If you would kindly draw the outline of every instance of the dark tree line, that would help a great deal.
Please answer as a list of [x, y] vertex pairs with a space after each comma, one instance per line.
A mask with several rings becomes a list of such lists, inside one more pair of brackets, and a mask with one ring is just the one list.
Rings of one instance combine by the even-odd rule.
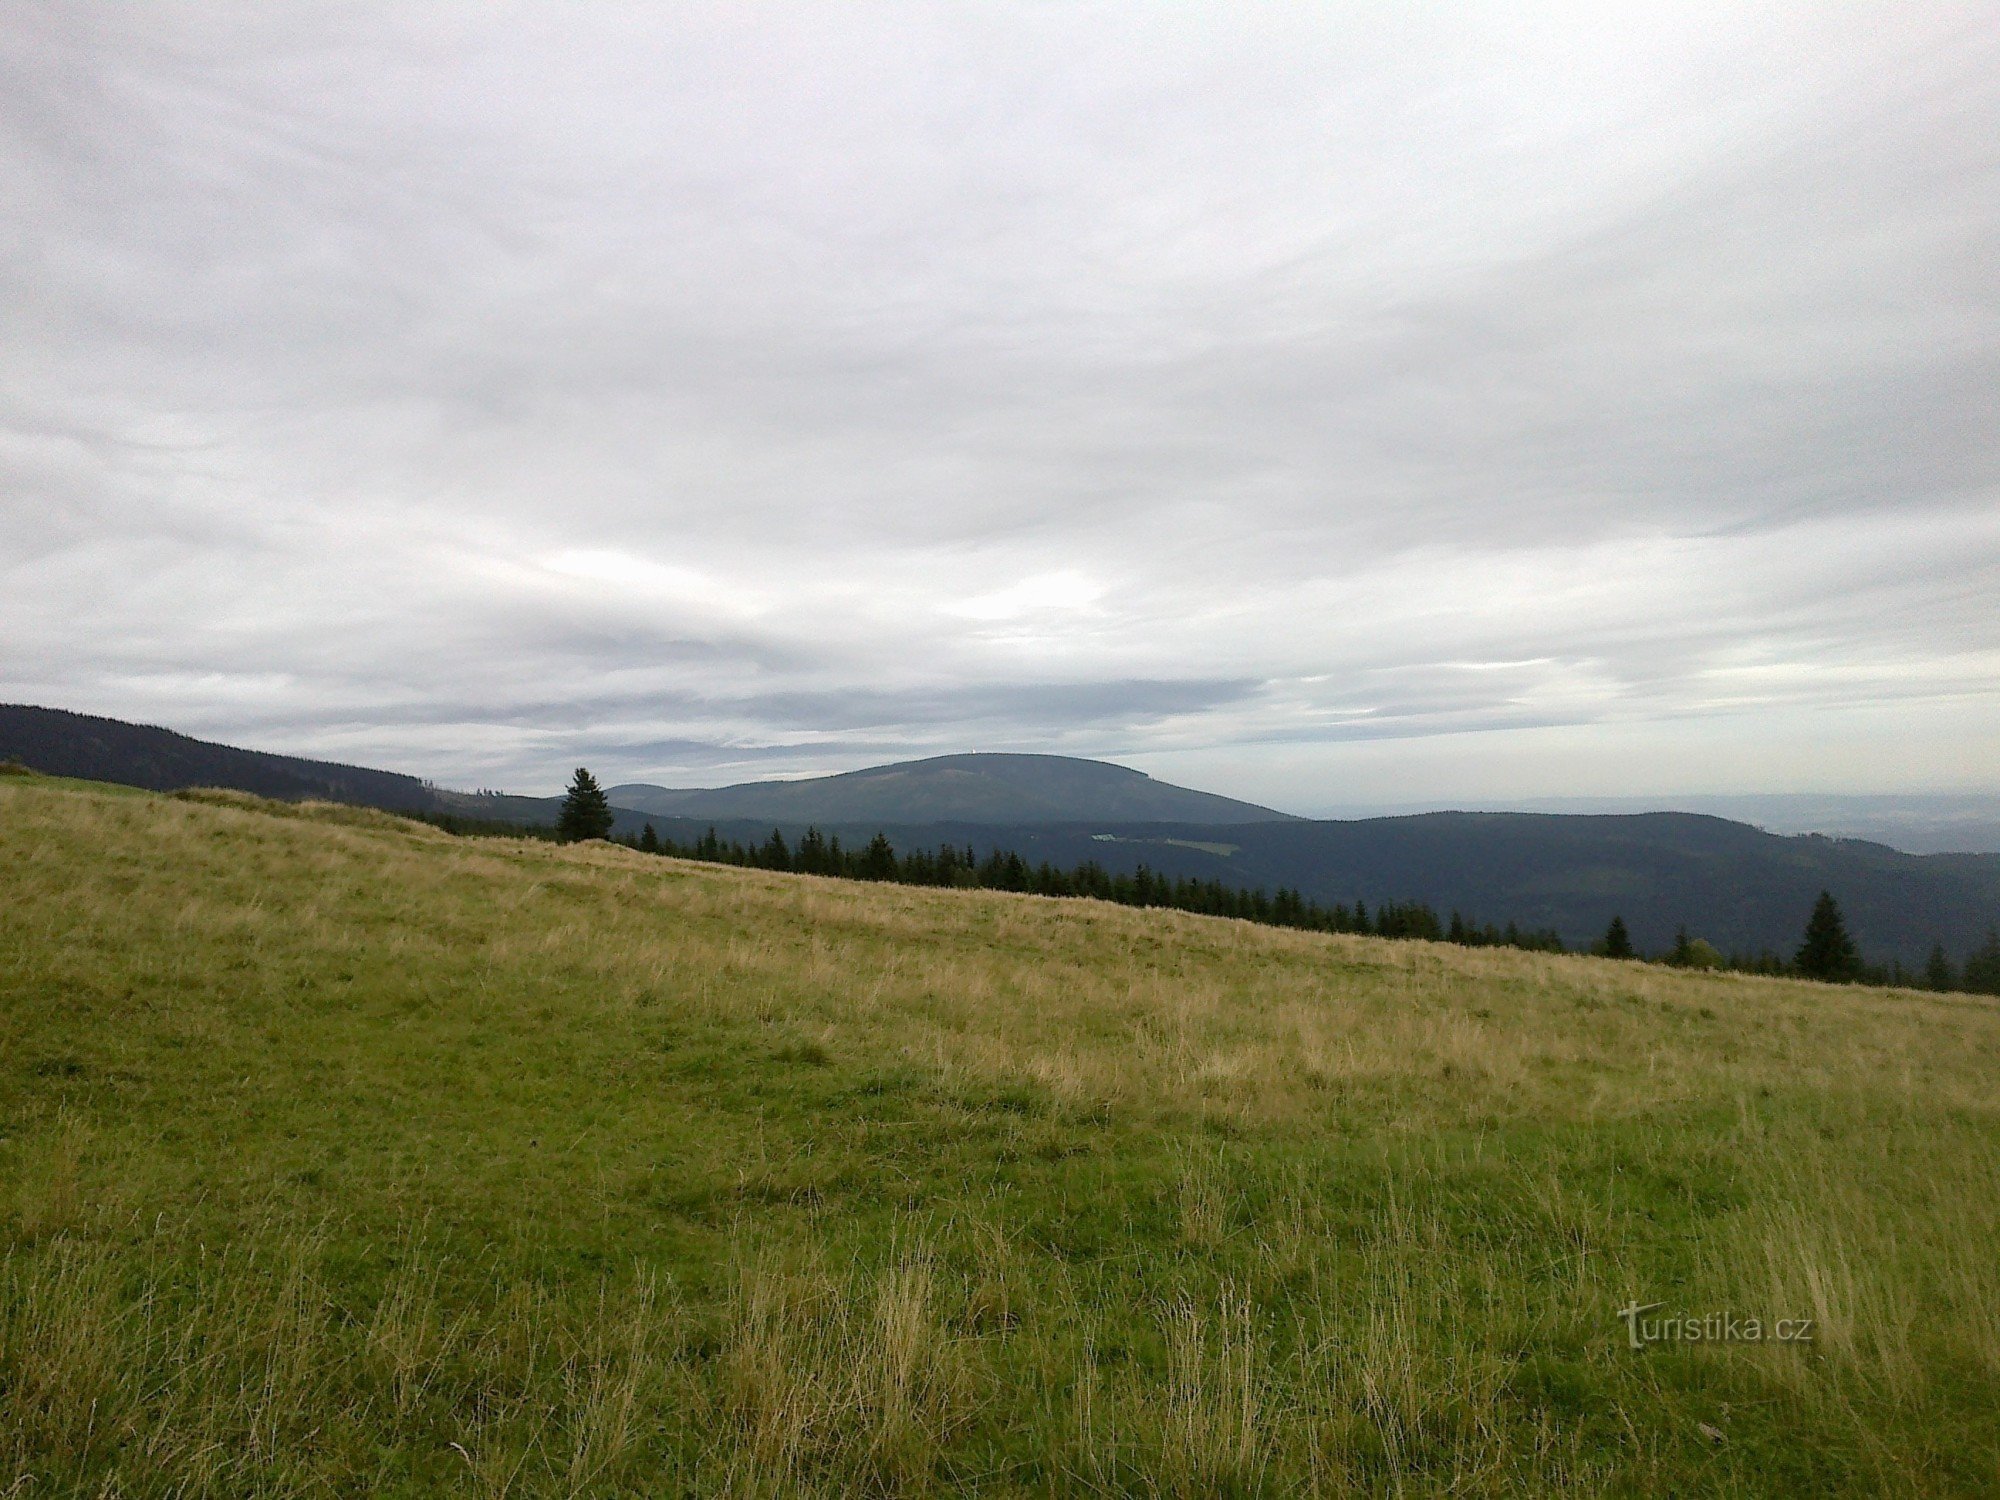
[[[1801, 977], [1823, 981], [2000, 995], [2000, 927], [1990, 927], [1984, 943], [1967, 956], [1961, 969], [1954, 967], [1941, 944], [1934, 944], [1924, 967], [1907, 971], [1898, 959], [1887, 965], [1866, 962], [1848, 931], [1838, 904], [1831, 892], [1822, 890], [1809, 914], [1800, 947], [1789, 960], [1773, 953], [1725, 956], [1681, 927], [1671, 950], [1654, 961], [1677, 967], [1720, 968], [1778, 976]], [[1638, 959], [1621, 916], [1614, 916], [1605, 935], [1590, 951], [1603, 957]]]
[[1469, 946], [1510, 946], [1543, 951], [1564, 951], [1560, 938], [1552, 931], [1525, 932], [1516, 926], [1478, 925], [1454, 911], [1447, 925], [1428, 904], [1413, 902], [1324, 906], [1291, 888], [1246, 890], [1220, 882], [1158, 873], [1142, 864], [1130, 873], [1108, 871], [1094, 860], [1064, 871], [1045, 861], [1031, 865], [1016, 852], [993, 850], [982, 859], [974, 848], [951, 845], [899, 852], [881, 832], [857, 849], [810, 826], [793, 848], [777, 828], [759, 844], [720, 840], [714, 828], [687, 845], [660, 836], [649, 822], [637, 837], [619, 841], [639, 851], [752, 868], [922, 886], [988, 889], [1061, 897], [1087, 897], [1135, 907], [1159, 907], [1306, 930], [1454, 942]]

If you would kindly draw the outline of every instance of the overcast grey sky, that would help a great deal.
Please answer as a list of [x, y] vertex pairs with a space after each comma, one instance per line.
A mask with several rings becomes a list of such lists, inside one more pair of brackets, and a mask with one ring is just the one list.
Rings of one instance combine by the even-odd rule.
[[2000, 790], [2000, 23], [1990, 5], [1075, 5], [153, 4], [26, 0], [0, 26], [0, 697], [139, 719], [237, 743], [379, 764], [455, 784], [551, 791], [580, 760], [610, 779], [706, 784], [976, 748], [1089, 754], [1296, 810], [1362, 802], [1681, 792]]

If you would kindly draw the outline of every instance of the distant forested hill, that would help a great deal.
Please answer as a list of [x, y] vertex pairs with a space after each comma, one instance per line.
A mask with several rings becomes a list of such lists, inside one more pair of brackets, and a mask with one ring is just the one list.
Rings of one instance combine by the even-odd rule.
[[0, 704], [0, 759], [15, 759], [43, 773], [168, 791], [197, 786], [228, 787], [289, 800], [312, 798], [404, 811], [432, 810], [436, 805], [429, 787], [415, 776], [243, 749], [195, 739], [167, 729], [41, 707]]
[[1164, 783], [1136, 770], [1099, 761], [1053, 755], [984, 753], [945, 756], [799, 780], [744, 783], [716, 789], [679, 790], [638, 783], [609, 787], [610, 800], [621, 806], [673, 817], [850, 823], [872, 820], [903, 823], [1047, 824], [1091, 820], [1204, 824], [1294, 821], [1290, 815], [1235, 799]]

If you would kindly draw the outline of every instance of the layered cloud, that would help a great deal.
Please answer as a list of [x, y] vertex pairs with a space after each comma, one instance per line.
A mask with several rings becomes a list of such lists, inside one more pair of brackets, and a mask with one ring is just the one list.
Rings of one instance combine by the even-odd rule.
[[0, 34], [0, 267], [0, 694], [487, 785], [546, 787], [582, 758], [616, 779], [699, 782], [981, 747], [1101, 754], [1283, 806], [1425, 796], [1972, 786], [1990, 780], [2000, 723], [2000, 34], [1973, 9], [1468, 10], [883, 6], [675, 11], [607, 6], [360, 6], [329, 12], [75, 4], [29, 11]]

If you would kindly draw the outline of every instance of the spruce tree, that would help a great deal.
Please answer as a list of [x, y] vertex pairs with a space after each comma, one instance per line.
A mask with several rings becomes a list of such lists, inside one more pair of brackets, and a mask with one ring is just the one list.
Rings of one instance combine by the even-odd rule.
[[599, 784], [586, 768], [579, 767], [566, 794], [558, 822], [558, 835], [564, 842], [608, 838], [613, 826], [613, 815], [606, 796]]
[[1794, 959], [1794, 966], [1803, 976], [1834, 982], [1850, 982], [1859, 976], [1861, 966], [1858, 951], [1846, 930], [1840, 910], [1830, 892], [1822, 890], [1809, 919], [1802, 944]]
[[809, 825], [798, 846], [793, 857], [793, 868], [802, 873], [820, 874], [827, 873], [827, 848], [823, 837], [815, 825]]
[[1963, 988], [1974, 993], [2000, 994], [2000, 929], [1991, 928], [1983, 945], [1968, 955], [1963, 966], [1962, 977]]
[[1619, 959], [1630, 959], [1636, 955], [1621, 914], [1612, 918], [1600, 947], [1603, 956]]
[[648, 822], [644, 825], [640, 838], [639, 847], [642, 852], [656, 853], [660, 852], [660, 845], [657, 833], [653, 824]]
[[790, 871], [793, 867], [789, 849], [779, 829], [774, 828], [769, 838], [762, 847], [756, 861], [762, 868], [781, 871]]
[[1935, 943], [1931, 951], [1923, 972], [1923, 980], [1926, 988], [1936, 991], [1950, 991], [1957, 981], [1953, 969], [1942, 943]]
[[872, 880], [894, 880], [897, 876], [897, 859], [894, 849], [883, 832], [878, 831], [871, 840], [864, 853], [861, 860], [862, 878]]

